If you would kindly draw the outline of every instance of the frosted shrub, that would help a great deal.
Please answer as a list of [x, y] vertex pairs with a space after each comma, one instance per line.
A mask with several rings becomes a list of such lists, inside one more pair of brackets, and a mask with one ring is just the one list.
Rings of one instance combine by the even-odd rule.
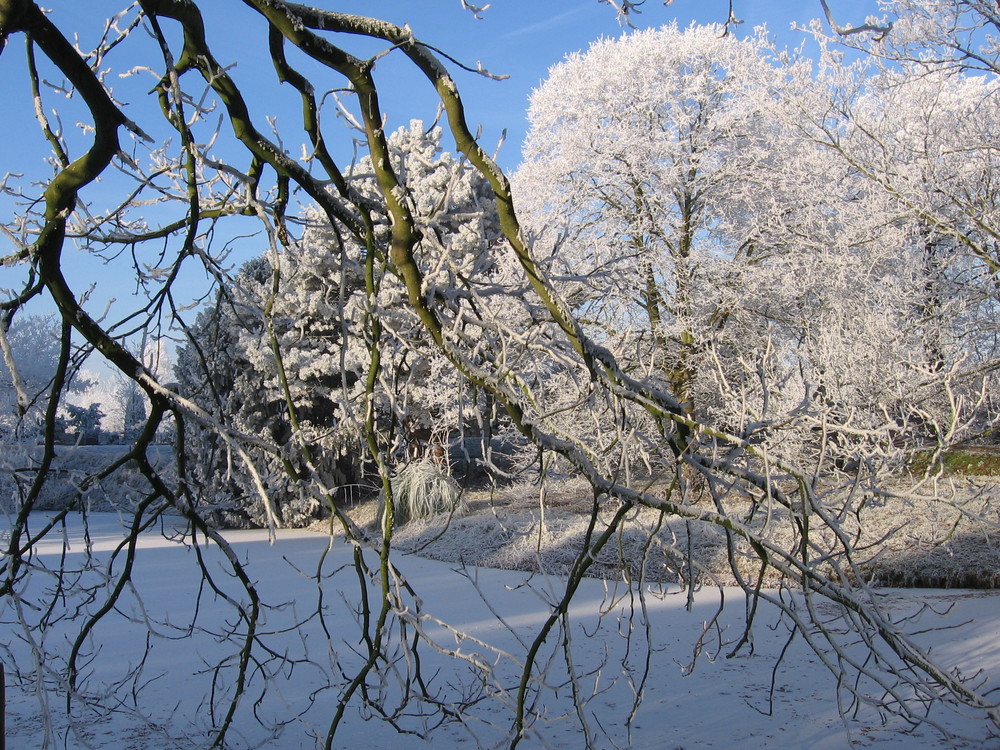
[[428, 518], [440, 513], [452, 513], [461, 512], [464, 508], [460, 489], [456, 481], [436, 462], [430, 459], [406, 464], [392, 479], [392, 485], [395, 508], [395, 519], [397, 523], [404, 523], [410, 520]]
[[[129, 449], [124, 446], [58, 446], [50, 478], [31, 506], [38, 511], [59, 511], [71, 506], [84, 507], [91, 511], [132, 511], [151, 490], [148, 480], [142, 475], [134, 461], [127, 462], [115, 475], [114, 479], [94, 480], [88, 477], [95, 464], [119, 458]], [[36, 467], [40, 464], [43, 451], [41, 446], [7, 445], [0, 461], [0, 513], [17, 513], [35, 478]], [[151, 461], [166, 477], [173, 476], [172, 452], [164, 447], [151, 450]]]

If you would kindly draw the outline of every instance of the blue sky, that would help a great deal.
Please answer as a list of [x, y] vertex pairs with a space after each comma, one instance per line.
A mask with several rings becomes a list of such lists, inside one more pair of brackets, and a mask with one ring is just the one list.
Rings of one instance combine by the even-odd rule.
[[[492, 72], [509, 76], [505, 81], [494, 81], [456, 70], [455, 75], [467, 104], [470, 123], [483, 126], [484, 144], [493, 146], [505, 128], [509, 136], [499, 158], [505, 168], [516, 166], [525, 128], [525, 109], [529, 92], [545, 78], [548, 69], [568, 53], [586, 48], [593, 39], [623, 33], [610, 6], [594, 0], [495, 0], [480, 20], [461, 8], [458, 0], [319, 0], [318, 5], [361, 14], [375, 14], [398, 24], [408, 23], [417, 37], [473, 67], [479, 62]], [[222, 63], [237, 62], [231, 72], [260, 111], [286, 120], [298, 117], [298, 100], [288, 86], [278, 88], [266, 52], [266, 33], [253, 12], [237, 0], [210, 0], [201, 3], [208, 23], [208, 37]], [[31, 169], [35, 146], [43, 146], [34, 122], [23, 76], [23, 46], [16, 36], [0, 58], [0, 94], [7, 110], [0, 117], [9, 135], [15, 116], [29, 132], [23, 148], [6, 150], [2, 171]], [[434, 116], [433, 95], [426, 83], [409, 70], [399, 55], [391, 55], [381, 61], [376, 69], [391, 127], [407, 124], [411, 118], [429, 119]], [[789, 30], [792, 23], [804, 24], [821, 13], [819, 0], [734, 0], [737, 15], [746, 21], [735, 33], [748, 34], [756, 24], [766, 24], [782, 45], [797, 46], [805, 36]], [[693, 22], [723, 22], [728, 15], [729, 0], [675, 0], [668, 8], [659, 0], [647, 0], [642, 13], [632, 17], [639, 28], [660, 26], [675, 19], [683, 27]], [[98, 38], [105, 11], [127, 5], [120, 0], [51, 0], [52, 18], [61, 28], [80, 32], [84, 48]], [[859, 21], [876, 8], [875, 0], [831, 0], [834, 10], [843, 21]], [[151, 78], [136, 81], [137, 87], [126, 99], [132, 101], [146, 95]], [[348, 45], [359, 54], [374, 53], [379, 48], [354, 39]], [[111, 80], [117, 88], [129, 84]], [[331, 75], [329, 86], [340, 85]], [[317, 85], [323, 89], [323, 75]]]
[[[586, 48], [593, 39], [623, 34], [612, 7], [597, 0], [495, 0], [480, 20], [461, 8], [458, 0], [319, 0], [321, 6], [358, 14], [374, 14], [398, 24], [408, 23], [417, 37], [473, 67], [480, 62], [492, 72], [509, 76], [505, 81], [494, 81], [452, 68], [466, 102], [470, 124], [483, 126], [483, 143], [491, 149], [505, 129], [508, 138], [499, 156], [503, 167], [516, 167], [526, 126], [525, 113], [529, 93], [544, 79], [549, 68], [571, 52]], [[237, 0], [210, 0], [201, 3], [208, 27], [208, 39], [221, 63], [235, 63], [231, 73], [261, 115], [277, 116], [287, 131], [298, 125], [299, 101], [289, 86], [278, 86], [266, 52], [266, 31], [253, 11]], [[34, 121], [22, 71], [24, 54], [21, 40], [15, 37], [0, 58], [0, 94], [6, 110], [0, 117], [8, 133], [13, 129], [26, 133], [26, 147], [5, 148], [3, 171], [33, 170], [35, 156], [44, 145]], [[391, 130], [414, 118], [428, 120], [434, 117], [436, 101], [430, 88], [397, 53], [380, 60], [376, 70]], [[765, 24], [782, 45], [797, 46], [806, 36], [790, 30], [792, 23], [804, 24], [821, 13], [819, 0], [734, 0], [735, 13], [746, 22], [735, 33], [749, 34], [755, 25]], [[638, 28], [656, 27], [676, 19], [681, 28], [692, 23], [720, 23], [728, 16], [729, 0], [676, 0], [666, 8], [660, 0], [647, 0], [643, 12], [632, 17]], [[127, 5], [121, 0], [52, 0], [52, 18], [62, 29], [80, 33], [82, 47], [89, 48], [98, 37], [106, 14]], [[157, 110], [139, 101], [146, 96], [154, 78], [142, 75], [133, 82], [110, 79], [128, 103], [145, 105], [145, 118], [158, 118]], [[876, 8], [876, 0], [830, 0], [841, 21], [860, 21]], [[381, 48], [356, 39], [347, 41], [348, 48], [360, 55], [372, 55]], [[318, 89], [342, 84], [326, 71], [317, 77]], [[143, 128], [152, 125], [136, 116]], [[12, 128], [15, 118], [24, 124]], [[69, 130], [73, 119], [63, 120]]]
[[[585, 49], [595, 39], [623, 34], [612, 7], [593, 0], [495, 0], [479, 21], [459, 8], [459, 0], [381, 0], [378, 4], [380, 16], [398, 23], [408, 23], [417, 37], [445, 51], [469, 66], [481, 62], [491, 72], [510, 76], [505, 81], [492, 81], [467, 73], [454, 73], [466, 103], [470, 123], [483, 126], [484, 145], [495, 144], [502, 129], [507, 129], [507, 141], [500, 155], [503, 167], [516, 167], [526, 126], [525, 113], [529, 94], [546, 76], [548, 69], [573, 51]], [[794, 22], [802, 25], [821, 14], [819, 0], [735, 0], [736, 15], [745, 21], [735, 32], [740, 35], [750, 33], [755, 25], [765, 24], [782, 45], [798, 46], [806, 35], [789, 30]], [[638, 28], [658, 27], [675, 19], [682, 28], [692, 23], [723, 23], [728, 16], [729, 0], [676, 0], [667, 8], [658, 0], [648, 0], [642, 14], [632, 16]], [[859, 21], [876, 8], [874, 0], [831, 0], [839, 18]], [[401, 88], [401, 101], [388, 100], [387, 112], [398, 113], [399, 125], [408, 121], [406, 92], [415, 90], [407, 85]], [[356, 0], [336, 4], [349, 12], [371, 12], [372, 2]]]
[[[549, 68], [568, 53], [586, 48], [593, 39], [623, 34], [612, 7], [597, 0], [494, 0], [480, 20], [461, 8], [459, 0], [318, 0], [318, 5], [357, 14], [373, 14], [399, 24], [409, 24], [417, 37], [473, 67], [480, 61], [491, 72], [510, 76], [505, 81], [493, 81], [455, 69], [454, 73], [467, 104], [470, 122], [484, 127], [484, 144], [494, 144], [504, 128], [509, 135], [500, 160], [507, 169], [516, 165], [525, 127], [525, 111], [529, 92], [544, 79]], [[230, 72], [262, 113], [279, 116], [287, 127], [298, 121], [298, 99], [288, 86], [278, 87], [266, 51], [266, 32], [253, 11], [237, 0], [209, 0], [201, 3], [208, 27], [208, 37], [221, 63], [237, 63]], [[411, 118], [430, 119], [434, 114], [433, 91], [403, 63], [402, 55], [391, 55], [378, 63], [376, 74], [383, 91], [384, 108], [394, 125], [406, 125]], [[821, 14], [820, 0], [734, 0], [735, 13], [746, 22], [735, 33], [749, 34], [755, 25], [765, 24], [782, 45], [797, 46], [806, 36], [789, 30], [792, 23], [804, 24]], [[660, 0], [647, 0], [642, 13], [632, 17], [639, 28], [657, 27], [676, 19], [679, 24], [724, 22], [728, 14], [729, 0], [675, 0], [666, 8]], [[122, 0], [51, 0], [52, 18], [61, 28], [80, 32], [84, 48], [95, 40], [102, 24], [101, 10], [123, 8]], [[31, 113], [21, 76], [5, 75], [5, 70], [21, 69], [23, 56], [21, 41], [15, 38], [0, 58], [0, 95], [7, 106], [20, 106], [22, 113]], [[839, 19], [858, 22], [875, 9], [876, 0], [831, 0]], [[381, 47], [350, 39], [346, 46], [359, 54], [372, 54]], [[317, 79], [317, 87], [341, 85], [331, 74]], [[150, 79], [142, 81], [128, 100], [144, 95]], [[117, 88], [128, 84], [111, 80]], [[20, 153], [7, 154], [15, 162]]]
[[[490, 72], [510, 76], [504, 81], [494, 81], [460, 71], [454, 73], [466, 104], [470, 124], [483, 126], [483, 145], [493, 146], [505, 128], [508, 140], [500, 153], [501, 164], [508, 169], [516, 166], [526, 126], [525, 113], [529, 93], [546, 77], [548, 69], [573, 51], [582, 50], [601, 36], [618, 36], [624, 31], [617, 21], [613, 8], [596, 0], [494, 0], [480, 20], [462, 9], [458, 0], [349, 0], [330, 4], [348, 12], [372, 13], [376, 4], [378, 15], [397, 24], [408, 23], [417, 37], [473, 67], [480, 61]], [[794, 22], [802, 25], [821, 14], [819, 0], [735, 0], [736, 14], [745, 21], [735, 32], [748, 35], [755, 25], [765, 24], [782, 45], [797, 46], [806, 36], [789, 29]], [[729, 0], [675, 0], [668, 8], [659, 0], [648, 0], [641, 14], [632, 16], [638, 28], [657, 27], [676, 19], [681, 28], [693, 23], [721, 23], [728, 17]], [[396, 125], [406, 124], [413, 115], [426, 119], [434, 114], [413, 113], [420, 92], [430, 93], [425, 83], [396, 69], [396, 61], [388, 59], [376, 70], [385, 89], [385, 109]], [[831, 0], [840, 19], [859, 20], [875, 9], [875, 0]]]

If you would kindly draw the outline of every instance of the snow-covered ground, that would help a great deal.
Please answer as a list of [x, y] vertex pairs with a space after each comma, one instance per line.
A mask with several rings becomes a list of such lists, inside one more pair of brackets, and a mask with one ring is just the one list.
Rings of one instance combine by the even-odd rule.
[[[580, 720], [565, 680], [566, 657], [561, 648], [543, 647], [538, 663], [550, 665], [531, 731], [520, 747], [582, 748], [588, 743], [595, 748], [842, 748], [848, 745], [906, 748], [942, 747], [942, 737], [924, 725], [909, 734], [899, 718], [883, 719], [867, 707], [841, 718], [832, 676], [799, 637], [793, 640], [775, 672], [776, 657], [787, 643], [787, 631], [772, 610], [758, 614], [754, 653], [726, 658], [741, 630], [744, 603], [738, 590], [725, 590], [726, 608], [699, 644], [700, 658], [689, 668], [703, 624], [718, 613], [720, 591], [703, 590], [689, 613], [682, 594], [650, 591], [643, 610], [624, 588], [588, 579], [577, 593], [570, 619], [571, 657], [584, 703]], [[16, 684], [11, 658], [27, 673], [31, 667], [19, 616], [33, 622], [46, 615], [27, 606], [47, 601], [41, 591], [55, 591], [60, 580], [38, 569], [19, 615], [7, 601], [0, 608], [0, 643], [7, 670], [7, 750], [44, 748], [47, 725], [54, 730], [52, 747], [183, 748], [208, 746], [212, 721], [208, 696], [231, 694], [238, 646], [217, 637], [235, 619], [233, 609], [201, 583], [197, 550], [152, 530], [143, 535], [131, 580], [115, 611], [99, 622], [82, 648], [81, 686], [88, 695], [113, 694], [120, 703], [110, 712], [73, 702], [73, 728], [67, 729], [64, 699], [55, 698], [53, 683], [81, 623], [57, 622], [55, 615], [80, 601], [59, 595], [45, 645], [50, 655], [41, 684]], [[322, 744], [342, 686], [358, 666], [360, 635], [355, 609], [360, 597], [350, 546], [310, 531], [284, 531], [269, 545], [266, 532], [236, 531], [225, 533], [265, 601], [261, 645], [288, 659], [259, 664], [235, 713], [231, 747], [310, 748]], [[398, 567], [421, 600], [426, 635], [445, 648], [480, 657], [495, 667], [496, 685], [514, 691], [522, 658], [564, 582], [514, 571], [468, 569], [411, 555], [398, 558]], [[1000, 592], [886, 590], [890, 610], [898, 615], [932, 605], [910, 628], [941, 662], [981, 676], [987, 689], [1000, 684]], [[512, 719], [508, 693], [470, 704], [466, 723], [448, 722], [433, 731], [433, 747], [505, 745]], [[425, 747], [422, 740], [371, 717], [354, 697], [333, 746], [353, 749]], [[482, 698], [484, 686], [466, 661], [443, 656], [425, 644], [419, 651], [430, 691], [445, 697]], [[52, 571], [69, 543], [66, 568], [79, 567], [87, 551], [79, 518], [38, 548], [34, 562]], [[116, 514], [93, 514], [88, 525], [92, 556], [104, 561], [119, 544], [123, 534]], [[241, 592], [215, 546], [200, 548], [210, 580], [232, 597]], [[1000, 747], [981, 717], [948, 718], [950, 728], [976, 738], [967, 747]], [[649, 668], [643, 700], [629, 727], [626, 721], [648, 656]], [[87, 572], [81, 579], [63, 578], [64, 585], [96, 583], [97, 575]], [[111, 585], [124, 568], [124, 551], [111, 569]], [[400, 717], [405, 727], [420, 728], [420, 718]], [[46, 717], [35, 691], [49, 694]], [[393, 665], [402, 675], [411, 664], [401, 661]], [[460, 640], [438, 620], [467, 635]], [[147, 622], [158, 635], [147, 642]], [[385, 683], [389, 703], [396, 693]], [[89, 608], [100, 606], [105, 589]]]

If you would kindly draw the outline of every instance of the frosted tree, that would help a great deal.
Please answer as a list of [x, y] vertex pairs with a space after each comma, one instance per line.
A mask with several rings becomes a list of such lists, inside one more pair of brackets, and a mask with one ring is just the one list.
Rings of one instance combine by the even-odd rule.
[[121, 438], [127, 445], [135, 442], [145, 425], [147, 416], [147, 409], [144, 395], [133, 380], [123, 379], [116, 388], [115, 394], [122, 419], [122, 427]]
[[71, 439], [83, 445], [94, 445], [100, 443], [102, 433], [101, 424], [106, 415], [101, 410], [101, 404], [93, 402], [85, 407], [67, 403], [68, 416], [66, 420], [67, 426], [71, 434]]
[[72, 407], [86, 409], [93, 407], [102, 415], [98, 427], [103, 440], [113, 435], [121, 435], [121, 421], [115, 391], [118, 384], [114, 377], [109, 377], [107, 372], [102, 374], [86, 368], [80, 371], [88, 383], [88, 387], [70, 395], [67, 404], [67, 408]]
[[[104, 388], [97, 387], [89, 394], [84, 394], [100, 404], [103, 399], [109, 423], [109, 430], [117, 434], [118, 442], [132, 444], [146, 425], [148, 410], [148, 398], [134, 380], [118, 373], [110, 378], [110, 383]], [[161, 338], [151, 338], [144, 343], [140, 342], [130, 348], [136, 358], [163, 382], [172, 382], [173, 365], [165, 341]], [[156, 438], [157, 442], [171, 442], [172, 422], [167, 417], [157, 429]]]
[[[224, 424], [239, 425], [260, 434], [266, 431], [267, 410], [271, 405], [264, 399], [259, 380], [240, 349], [241, 330], [259, 330], [262, 326], [260, 307], [256, 304], [263, 296], [262, 289], [269, 277], [270, 268], [264, 261], [247, 263], [217, 295], [215, 303], [199, 313], [195, 321], [185, 327], [186, 341], [178, 352], [174, 373], [179, 392]], [[242, 483], [238, 473], [239, 455], [225, 438], [225, 434], [200, 429], [197, 423], [187, 424], [181, 435], [181, 454], [195, 458], [187, 468], [187, 480], [194, 489], [192, 495], [198, 499], [198, 506], [215, 524], [240, 525], [266, 518], [252, 479]], [[245, 518], [246, 508], [254, 508], [249, 520]]]
[[996, 5], [988, 0], [879, 0], [879, 14], [867, 17], [863, 22], [837, 15], [836, 3], [820, 0], [827, 22], [826, 28], [817, 23], [812, 26], [814, 30], [824, 29], [824, 34], [842, 44], [862, 50], [877, 59], [916, 65], [925, 69], [932, 68], [994, 73], [1000, 72], [1000, 58], [993, 35], [1000, 24], [1000, 14]]
[[[312, 497], [298, 498], [298, 478], [313, 471], [326, 486], [352, 497], [363, 478], [362, 443], [367, 408], [372, 409], [371, 424], [390, 464], [433, 456], [442, 463], [450, 439], [461, 440], [464, 428], [482, 422], [461, 379], [429, 340], [418, 317], [406, 306], [406, 288], [385, 270], [384, 260], [388, 231], [380, 219], [373, 227], [373, 247], [343, 237], [316, 208], [304, 211], [302, 237], [279, 254], [266, 255], [247, 265], [191, 330], [191, 342], [181, 351], [178, 372], [184, 392], [238, 428], [292, 450], [295, 442], [308, 446], [308, 462], [291, 457], [269, 462], [265, 453], [255, 452], [255, 472], [267, 485], [277, 513], [285, 524], [300, 524], [329, 511]], [[418, 224], [443, 250], [435, 268], [422, 263], [429, 282], [448, 287], [458, 274], [475, 281], [492, 266], [488, 249], [499, 233], [487, 183], [469, 164], [441, 151], [441, 130], [415, 122], [391, 135], [387, 142], [394, 165], [414, 196]], [[209, 431], [192, 427], [188, 440], [189, 465], [213, 490], [202, 484], [202, 499], [232, 492], [234, 480], [241, 489], [237, 506], [255, 523], [267, 523], [254, 488], [257, 479], [247, 474]], [[376, 202], [377, 188], [369, 161], [362, 159], [346, 178], [352, 189]], [[365, 393], [372, 349], [378, 349], [380, 362], [375, 392]], [[378, 320], [379, 340], [365, 339], [373, 320]], [[366, 254], [373, 253], [372, 277], [366, 281]], [[290, 463], [296, 470], [291, 478], [285, 472]], [[375, 294], [364, 294], [368, 282]]]
[[[990, 139], [1000, 125], [1000, 87], [995, 79], [944, 72], [923, 73], [909, 68], [902, 73], [887, 72], [874, 78], [869, 96], [860, 103], [856, 119], [865, 142], [865, 174], [898, 203], [900, 212], [908, 217], [910, 263], [915, 269], [912, 319], [919, 322], [925, 356], [925, 382], [937, 384], [936, 404], [929, 400], [926, 416], [936, 442], [950, 443], [973, 437], [987, 428], [995, 408], [984, 408], [983, 396], [994, 390], [993, 375], [1000, 363], [1000, 347], [995, 323], [1000, 297], [997, 281], [1000, 270], [1000, 194], [995, 183], [1000, 161]], [[967, 405], [957, 413], [948, 404], [957, 398]], [[891, 154], [894, 169], [887, 169], [886, 158]]]
[[[714, 425], [763, 440], [787, 457], [813, 455], [853, 468], [874, 449], [882, 461], [902, 445], [918, 444], [955, 417], [969, 435], [969, 410], [984, 414], [983, 380], [961, 384], [954, 364], [969, 355], [970, 373], [982, 367], [990, 349], [990, 246], [989, 181], [972, 177], [992, 172], [986, 135], [995, 109], [986, 90], [971, 93], [977, 82], [902, 74], [873, 77], [870, 69], [832, 61], [821, 85], [804, 73], [809, 62], [769, 48], [765, 38], [736, 41], [716, 26], [683, 31], [672, 28], [604, 41], [558, 66], [534, 96], [526, 158], [514, 183], [554, 278], [590, 333], [614, 350], [634, 372], [661, 379]], [[941, 242], [973, 245], [949, 272]], [[918, 85], [936, 92], [922, 108], [911, 99]], [[953, 350], [945, 358], [946, 340], [967, 342], [965, 353]], [[949, 407], [949, 393], [964, 403], [963, 417]], [[909, 132], [910, 152], [891, 144]], [[960, 295], [954, 280], [977, 281]], [[964, 108], [946, 105], [942, 98], [966, 101]], [[960, 177], [949, 164], [963, 166], [968, 177]]]
[[[771, 254], [772, 248], [762, 245], [763, 201], [780, 202], [782, 165], [797, 149], [789, 133], [782, 133], [772, 111], [786, 88], [804, 85], [802, 66], [782, 68], [766, 54], [765, 41], [760, 35], [741, 40], [725, 35], [720, 26], [699, 26], [680, 31], [674, 26], [595, 43], [586, 53], [573, 55], [554, 69], [533, 96], [529, 116], [531, 126], [516, 182], [519, 200], [544, 256], [551, 253], [550, 273], [569, 287], [565, 293], [590, 331], [677, 393], [690, 413], [696, 413], [699, 370], [705, 347], [726, 321], [723, 279]], [[767, 187], [761, 183], [763, 173], [772, 180]]]
[[994, 177], [998, 164], [990, 140], [1000, 114], [996, 81], [964, 73], [952, 67], [927, 69], [924, 64], [907, 63], [889, 70], [868, 60], [846, 65], [834, 50], [827, 50], [826, 74], [831, 98], [826, 106], [839, 114], [836, 120], [817, 116], [799, 119], [805, 128], [813, 127], [811, 137], [860, 179], [859, 189], [869, 202], [879, 205], [896, 230], [894, 273], [901, 283], [895, 294], [902, 328], [912, 340], [905, 370], [897, 376], [908, 392], [900, 419], [913, 422], [917, 436], [942, 446], [981, 435], [991, 427], [990, 385], [998, 354], [995, 324], [998, 260], [996, 242], [1000, 226]]
[[[798, 457], [824, 413], [862, 411], [853, 427], [867, 429], [886, 424], [887, 390], [862, 392], [861, 379], [899, 362], [897, 293], [873, 293], [874, 284], [898, 284], [890, 261], [898, 239], [885, 203], [863, 199], [858, 175], [819, 148], [799, 127], [803, 107], [820, 107], [808, 63], [771, 50], [763, 34], [739, 41], [715, 25], [679, 31], [675, 26], [604, 41], [558, 65], [533, 97], [525, 160], [514, 181], [521, 204], [554, 280], [592, 336], [614, 350], [629, 371], [682, 395], [686, 411], [730, 431], [770, 441], [773, 448]], [[855, 342], [875, 334], [873, 345], [860, 351]], [[858, 277], [872, 279], [872, 286], [857, 285]]]
[[84, 390], [90, 384], [82, 377], [73, 377], [65, 383], [58, 382], [60, 360], [64, 357], [69, 366], [70, 349], [69, 332], [62, 333], [61, 323], [52, 316], [27, 315], [14, 317], [6, 316], [0, 324], [0, 346], [2, 350], [4, 366], [0, 370], [0, 438], [7, 440], [25, 439], [34, 440], [39, 437], [44, 423], [44, 415], [53, 384], [60, 396], [64, 388], [67, 394]]
[[[462, 426], [461, 410], [469, 404], [461, 381], [428, 337], [418, 316], [407, 306], [407, 290], [388, 269], [384, 256], [391, 237], [386, 220], [376, 216], [373, 226], [374, 248], [341, 238], [316, 210], [305, 214], [302, 239], [277, 261], [282, 267], [270, 309], [293, 402], [326, 399], [326, 403], [299, 408], [312, 421], [338, 413], [337, 422], [350, 422], [349, 430], [359, 433], [364, 409], [361, 386], [369, 370], [370, 348], [379, 347], [382, 364], [373, 409], [389, 455], [423, 454], [429, 441], [442, 447]], [[436, 289], [452, 291], [459, 282], [479, 284], [495, 263], [489, 251], [500, 234], [488, 185], [469, 163], [441, 150], [442, 130], [415, 121], [391, 134], [387, 140], [390, 160], [413, 199], [413, 217], [424, 241], [439, 252], [420, 256], [418, 264], [429, 292]], [[362, 159], [346, 178], [351, 188], [374, 202], [378, 198], [376, 176], [369, 159]], [[250, 357], [276, 390], [278, 383], [268, 342], [258, 338], [245, 342]], [[380, 339], [365, 341], [357, 332], [369, 330], [372, 319], [379, 320]], [[325, 386], [316, 380], [322, 374], [344, 373]], [[365, 279], [367, 254], [373, 254], [372, 279]]]

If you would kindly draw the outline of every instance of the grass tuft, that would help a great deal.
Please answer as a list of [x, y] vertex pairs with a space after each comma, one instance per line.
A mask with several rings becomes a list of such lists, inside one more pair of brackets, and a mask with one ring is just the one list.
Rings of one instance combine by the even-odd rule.
[[413, 520], [425, 519], [443, 513], [456, 513], [462, 510], [461, 490], [453, 478], [435, 461], [428, 459], [408, 464], [392, 478], [392, 483], [396, 521], [401, 524]]

